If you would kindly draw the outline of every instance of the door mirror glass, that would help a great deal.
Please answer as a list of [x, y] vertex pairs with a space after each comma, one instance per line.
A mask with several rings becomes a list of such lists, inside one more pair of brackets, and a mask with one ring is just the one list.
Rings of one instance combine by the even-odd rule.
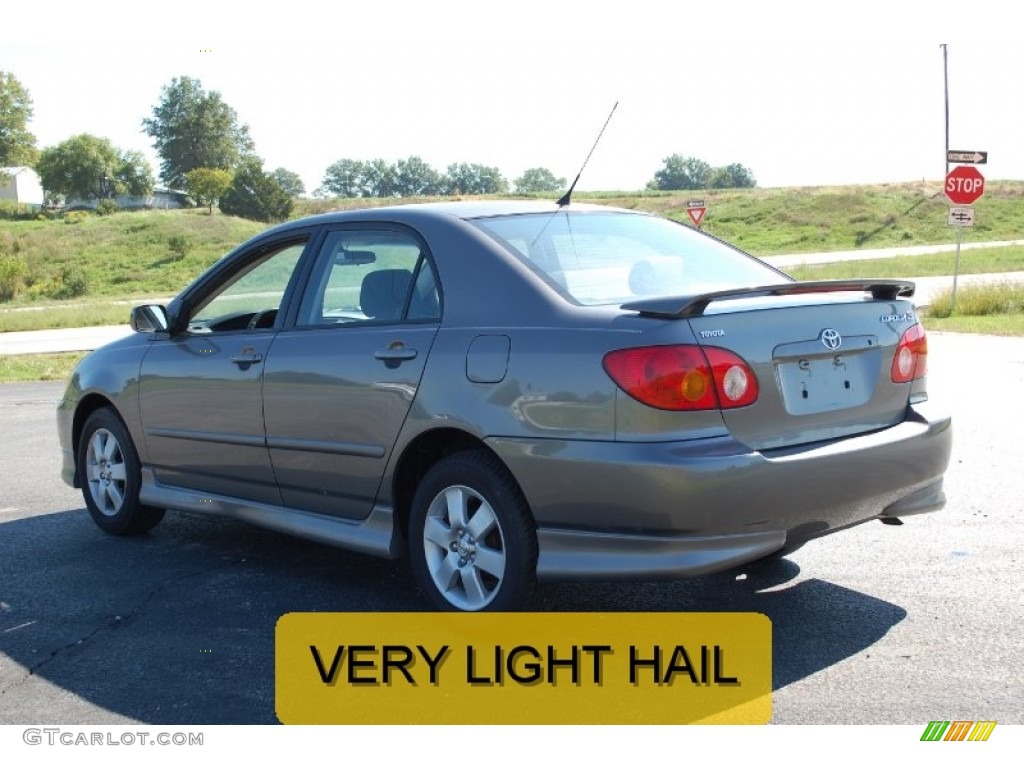
[[144, 305], [132, 308], [130, 323], [134, 331], [143, 333], [160, 332], [167, 332], [169, 325], [166, 309], [160, 305]]

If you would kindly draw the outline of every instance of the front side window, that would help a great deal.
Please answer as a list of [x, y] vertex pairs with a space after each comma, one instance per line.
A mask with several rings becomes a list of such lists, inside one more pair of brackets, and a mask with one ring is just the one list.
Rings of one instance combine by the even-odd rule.
[[585, 305], [619, 304], [642, 298], [661, 296], [690, 296], [712, 291], [782, 282], [787, 279], [771, 268], [733, 248], [682, 225], [653, 216], [614, 212], [572, 212], [567, 210], [549, 214], [526, 214], [481, 218], [471, 222], [496, 239], [532, 268], [541, 273], [555, 288], [575, 302]]
[[230, 277], [227, 282], [204, 299], [192, 313], [188, 326], [190, 332], [201, 333], [274, 327], [279, 310], [288, 286], [305, 246], [305, 240], [267, 247], [253, 256], [246, 266]]
[[298, 325], [315, 326], [355, 323], [391, 323], [409, 320], [435, 320], [439, 318], [439, 298], [434, 274], [417, 241], [412, 237], [400, 232], [357, 230], [344, 230], [329, 233], [318, 255], [314, 272], [300, 306]]

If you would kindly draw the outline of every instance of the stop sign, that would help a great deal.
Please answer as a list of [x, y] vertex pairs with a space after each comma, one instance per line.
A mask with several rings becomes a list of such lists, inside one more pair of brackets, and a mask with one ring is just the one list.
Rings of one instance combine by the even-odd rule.
[[945, 193], [951, 202], [958, 205], [970, 205], [984, 194], [984, 178], [980, 172], [972, 166], [958, 166], [948, 173], [945, 180]]

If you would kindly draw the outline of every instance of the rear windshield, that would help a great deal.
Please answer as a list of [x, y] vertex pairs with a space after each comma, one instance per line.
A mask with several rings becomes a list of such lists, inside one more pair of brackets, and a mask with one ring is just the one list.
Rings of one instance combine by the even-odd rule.
[[642, 298], [662, 296], [691, 296], [711, 291], [786, 282], [787, 278], [754, 258], [688, 227], [659, 217], [619, 212], [576, 212], [565, 210], [552, 214], [530, 214], [480, 218], [471, 222], [499, 241], [567, 296], [582, 305], [620, 304]]

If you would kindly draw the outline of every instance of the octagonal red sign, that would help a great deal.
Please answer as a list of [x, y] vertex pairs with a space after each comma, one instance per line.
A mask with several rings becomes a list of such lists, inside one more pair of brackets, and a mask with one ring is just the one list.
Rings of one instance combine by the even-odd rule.
[[984, 178], [980, 172], [972, 166], [957, 166], [948, 173], [945, 180], [945, 194], [951, 202], [958, 205], [970, 205], [984, 194]]

